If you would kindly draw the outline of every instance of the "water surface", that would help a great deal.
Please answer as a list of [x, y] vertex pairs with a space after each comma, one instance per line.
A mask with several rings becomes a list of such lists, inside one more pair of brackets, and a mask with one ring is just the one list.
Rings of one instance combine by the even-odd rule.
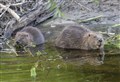
[[[99, 52], [94, 51], [90, 51], [72, 50], [67, 50], [55, 49], [57, 48], [50, 46], [52, 45], [47, 45], [45, 50], [47, 53], [46, 55], [42, 55], [33, 57], [27, 54], [25, 54], [19, 57], [16, 57], [14, 53], [0, 53], [0, 82], [119, 82], [120, 80], [120, 51], [116, 50], [117, 51], [111, 50], [106, 50], [105, 53], [106, 53], [104, 57], [103, 56], [99, 56]], [[39, 61], [38, 66], [36, 69], [37, 76], [34, 78], [30, 76], [30, 72], [31, 68]]]

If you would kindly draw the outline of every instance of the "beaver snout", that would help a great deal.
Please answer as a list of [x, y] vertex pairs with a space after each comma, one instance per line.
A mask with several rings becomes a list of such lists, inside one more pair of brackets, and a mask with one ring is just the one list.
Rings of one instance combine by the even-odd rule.
[[16, 44], [21, 44], [21, 42], [20, 41], [16, 41]]
[[16, 44], [19, 44], [19, 41], [17, 41]]
[[102, 42], [102, 39], [100, 39], [99, 42]]
[[19, 40], [15, 42], [17, 43], [15, 44], [20, 45], [24, 45], [24, 42], [21, 40]]
[[103, 46], [104, 45], [104, 41], [105, 40], [102, 39], [98, 40], [98, 46], [99, 48]]

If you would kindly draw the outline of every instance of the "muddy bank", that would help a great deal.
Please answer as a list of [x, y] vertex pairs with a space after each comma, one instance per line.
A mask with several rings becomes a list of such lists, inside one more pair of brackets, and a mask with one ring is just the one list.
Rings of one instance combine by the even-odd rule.
[[[67, 20], [67, 23], [63, 22], [61, 22], [61, 23], [57, 20], [59, 23], [59, 25], [57, 22], [51, 23], [51, 21], [42, 25], [38, 25], [37, 27], [41, 30], [44, 35], [47, 42], [50, 41], [50, 42], [55, 40], [56, 38], [60, 33], [63, 29], [64, 28], [67, 26], [75, 25], [79, 25], [76, 23], [72, 23], [70, 22], [69, 24]], [[90, 29], [94, 31], [100, 32], [104, 32], [108, 33], [106, 32], [110, 31], [110, 33], [116, 34], [120, 34], [120, 27], [118, 27], [112, 28], [108, 26], [112, 26], [107, 24], [93, 25], [84, 25], [86, 24], [82, 25], [84, 24], [78, 24], [83, 27], [88, 27], [86, 28]], [[106, 34], [104, 35], [106, 36]]]
[[115, 24], [120, 23], [120, 4], [119, 6], [120, 1], [118, 0], [70, 0], [72, 1], [67, 0], [65, 4], [67, 6], [63, 7], [62, 7], [64, 15], [65, 13], [65, 18], [71, 20], [80, 20], [80, 21], [91, 18], [99, 16], [101, 16], [97, 19], [92, 21], [86, 22], [86, 24]]

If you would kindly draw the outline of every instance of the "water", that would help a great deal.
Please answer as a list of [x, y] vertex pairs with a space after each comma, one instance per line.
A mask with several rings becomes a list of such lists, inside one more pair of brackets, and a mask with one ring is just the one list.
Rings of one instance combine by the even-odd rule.
[[[55, 49], [57, 48], [50, 46], [52, 45], [47, 45], [45, 50], [47, 53], [46, 55], [42, 55], [33, 57], [28, 54], [25, 54], [20, 57], [16, 57], [15, 54], [4, 53], [0, 53], [0, 82], [119, 82], [120, 80], [120, 51], [115, 49], [116, 50], [106, 50], [105, 53], [106, 53], [104, 58], [104, 56], [98, 56], [99, 52], [93, 51], [89, 51], [73, 50], [69, 50], [65, 51], [60, 49]], [[36, 69], [37, 76], [33, 78], [33, 77], [30, 76], [30, 71], [32, 67], [36, 64], [36, 61], [38, 65]]]
[[[105, 55], [99, 56], [99, 51], [93, 51], [73, 50], [65, 50], [57, 49], [50, 44], [46, 44], [46, 49], [44, 50], [48, 53], [45, 55], [41, 55], [33, 57], [31, 55], [27, 54], [23, 54], [19, 57], [15, 57], [17, 56], [13, 53], [5, 53], [0, 52], [0, 82], [119, 82], [120, 80], [120, 50], [116, 49], [106, 49], [105, 51]], [[59, 26], [49, 28], [50, 26], [43, 27], [43, 28], [40, 26], [43, 33], [45, 37], [46, 41], [50, 41], [55, 40], [55, 39], [59, 33], [63, 28], [63, 26], [58, 27], [60, 28], [55, 28]], [[36, 72], [37, 76], [35, 77], [31, 77], [31, 71], [30, 73], [31, 68], [35, 66], [36, 64], [38, 65], [36, 68]], [[118, 29], [114, 31], [118, 31], [118, 33], [120, 33]]]

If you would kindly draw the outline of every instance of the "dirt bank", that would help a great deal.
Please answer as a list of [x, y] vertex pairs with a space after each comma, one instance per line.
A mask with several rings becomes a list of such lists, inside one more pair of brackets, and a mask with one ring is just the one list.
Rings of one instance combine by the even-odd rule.
[[74, 20], [80, 20], [80, 21], [95, 17], [98, 17], [98, 19], [87, 22], [85, 23], [88, 24], [116, 24], [120, 23], [120, 0], [66, 0], [66, 4], [65, 2], [64, 7], [62, 7], [63, 12], [65, 16], [65, 19]]

